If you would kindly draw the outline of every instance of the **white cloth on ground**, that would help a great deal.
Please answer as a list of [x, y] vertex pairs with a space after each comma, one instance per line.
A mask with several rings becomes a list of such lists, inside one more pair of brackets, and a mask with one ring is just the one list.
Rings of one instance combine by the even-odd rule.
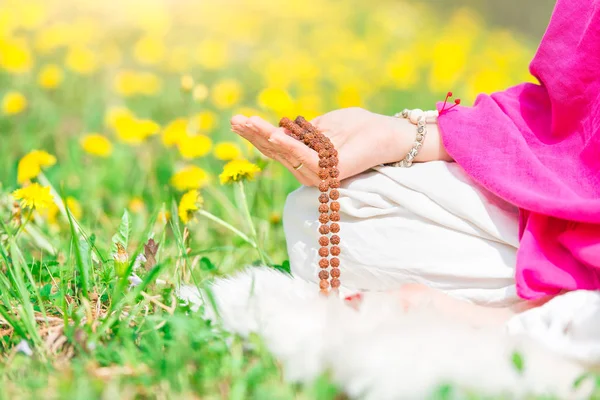
[[[503, 390], [517, 397], [528, 391], [536, 393], [566, 393], [580, 368], [566, 359], [543, 353], [538, 344], [544, 345], [566, 357], [590, 363], [600, 363], [600, 296], [598, 292], [578, 291], [559, 296], [543, 306], [512, 317], [505, 330], [474, 329], [449, 320], [427, 308], [403, 314], [393, 299], [384, 295], [368, 295], [358, 314], [339, 302], [321, 299], [317, 294], [318, 191], [314, 188], [303, 187], [289, 195], [284, 212], [284, 226], [294, 278], [263, 269], [250, 269], [233, 277], [216, 281], [214, 290], [220, 314], [227, 329], [244, 335], [253, 332], [261, 333], [272, 352], [282, 360], [291, 379], [306, 380], [328, 369], [340, 385], [352, 396], [364, 395], [368, 398], [423, 398], [399, 396], [406, 393], [424, 394], [442, 380], [485, 391]], [[398, 287], [409, 282], [422, 283], [468, 301], [487, 306], [505, 306], [518, 302], [514, 281], [514, 270], [518, 238], [518, 210], [475, 184], [454, 163], [432, 162], [414, 165], [411, 169], [381, 167], [344, 181], [340, 189], [342, 293], [365, 290], [374, 292]], [[524, 353], [527, 367], [524, 377], [515, 376], [509, 358], [516, 347]], [[181, 297], [193, 299], [193, 292], [183, 291]], [[254, 296], [249, 296], [249, 286], [254, 286]], [[421, 365], [425, 371], [419, 372], [413, 365]]]

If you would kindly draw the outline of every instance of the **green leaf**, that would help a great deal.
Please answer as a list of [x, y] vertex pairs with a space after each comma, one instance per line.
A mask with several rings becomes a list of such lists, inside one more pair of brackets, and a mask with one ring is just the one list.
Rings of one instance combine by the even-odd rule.
[[76, 263], [81, 279], [82, 294], [86, 299], [88, 296], [88, 287], [90, 262], [89, 245], [85, 239], [78, 235], [74, 223], [75, 219], [67, 208], [67, 215], [72, 237], [72, 242], [74, 246]]
[[129, 214], [127, 210], [124, 210], [118, 230], [116, 234], [112, 238], [111, 254], [116, 253], [117, 249], [117, 243], [122, 243], [123, 247], [127, 248], [128, 242], [131, 232], [131, 223]]
[[587, 372], [583, 374], [576, 379], [573, 384], [573, 388], [576, 389], [580, 387], [582, 383], [591, 378], [592, 378], [592, 373], [588, 372]]
[[291, 271], [290, 264], [289, 260], [285, 260], [281, 265], [274, 265], [273, 267], [278, 270], [280, 271], [291, 275]]
[[512, 355], [512, 362], [515, 368], [519, 373], [523, 373], [524, 369], [524, 361], [522, 356], [518, 351], [514, 351]]
[[200, 269], [204, 271], [213, 271], [217, 269], [217, 267], [211, 262], [209, 258], [205, 257], [202, 257], [200, 260], [199, 265]]

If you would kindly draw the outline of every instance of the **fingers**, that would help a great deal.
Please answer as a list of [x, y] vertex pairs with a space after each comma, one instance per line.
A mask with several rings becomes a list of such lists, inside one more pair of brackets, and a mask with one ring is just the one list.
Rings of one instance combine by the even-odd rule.
[[[241, 115], [236, 115], [231, 120], [232, 130], [251, 142], [263, 154], [281, 163], [304, 185], [313, 185], [318, 184], [319, 180], [317, 176], [318, 166], [318, 159], [317, 154], [302, 143], [292, 138], [285, 134], [283, 128], [278, 128], [259, 117], [252, 117], [248, 118]], [[303, 165], [300, 169], [296, 169], [299, 165]]]
[[310, 178], [312, 186], [319, 183], [318, 174], [318, 156], [316, 152], [301, 142], [287, 135], [281, 130], [276, 130], [271, 136], [270, 140], [275, 146], [283, 157], [291, 163], [296, 162], [295, 167], [301, 163], [304, 165], [300, 170], [301, 171]]

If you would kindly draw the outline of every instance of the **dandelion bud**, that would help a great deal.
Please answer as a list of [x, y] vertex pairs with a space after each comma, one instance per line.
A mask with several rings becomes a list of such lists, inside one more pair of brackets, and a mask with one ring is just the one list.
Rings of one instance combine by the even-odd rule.
[[121, 243], [117, 242], [116, 244], [117, 248], [117, 252], [113, 256], [114, 262], [115, 272], [118, 277], [124, 277], [128, 266], [128, 253], [124, 247]]
[[191, 92], [194, 87], [194, 80], [192, 76], [188, 75], [184, 75], [183, 77], [182, 75], [180, 82], [182, 91], [187, 92]]
[[201, 84], [199, 84], [194, 87], [193, 92], [193, 97], [195, 101], [200, 102], [204, 100], [208, 97], [208, 89], [205, 85]]

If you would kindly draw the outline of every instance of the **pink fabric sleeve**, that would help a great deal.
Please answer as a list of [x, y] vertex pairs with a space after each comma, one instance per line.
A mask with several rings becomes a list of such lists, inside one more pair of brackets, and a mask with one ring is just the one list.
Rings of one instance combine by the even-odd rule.
[[516, 279], [519, 293], [523, 298], [533, 299], [567, 290], [600, 288], [600, 0], [559, 0], [546, 33], [530, 67], [532, 74], [539, 79], [540, 85], [525, 83], [495, 94], [478, 96], [473, 107], [457, 107], [438, 118], [443, 142], [448, 153], [480, 184], [497, 195], [519, 207], [521, 211], [520, 248], [518, 253]]

